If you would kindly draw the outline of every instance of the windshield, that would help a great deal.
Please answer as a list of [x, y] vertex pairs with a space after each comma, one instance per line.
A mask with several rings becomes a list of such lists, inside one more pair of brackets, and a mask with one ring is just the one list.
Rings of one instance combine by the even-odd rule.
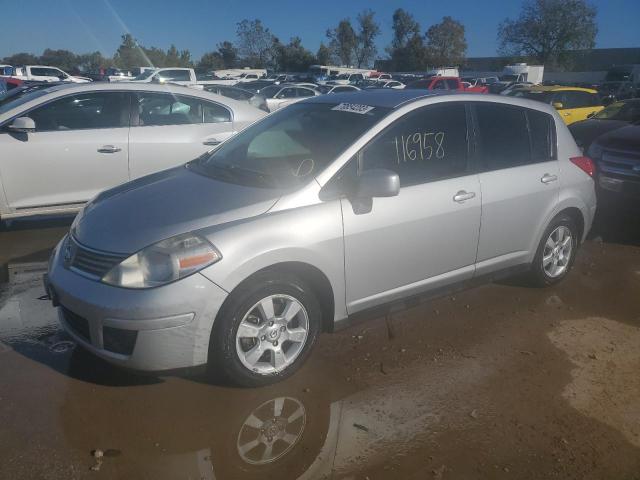
[[21, 105], [45, 95], [53, 91], [49, 88], [39, 88], [27, 87], [21, 90], [9, 91], [5, 96], [0, 98], [0, 115], [1, 115]]
[[502, 75], [500, 78], [501, 81], [508, 82], [517, 81], [519, 77], [518, 75], [512, 74], [508, 74], [506, 75]]
[[287, 189], [303, 185], [322, 171], [343, 151], [384, 116], [390, 109], [347, 104], [299, 103], [278, 111], [224, 143], [209, 156], [204, 156], [188, 164], [189, 168], [204, 175], [232, 182], [263, 188], [278, 188]]
[[143, 72], [135, 77], [134, 80], [143, 80], [148, 78], [155, 73], [155, 70], [147, 70]]
[[634, 122], [640, 120], [640, 101], [635, 101], [623, 102], [622, 101], [613, 103], [594, 115], [592, 118], [596, 119], [615, 120]]

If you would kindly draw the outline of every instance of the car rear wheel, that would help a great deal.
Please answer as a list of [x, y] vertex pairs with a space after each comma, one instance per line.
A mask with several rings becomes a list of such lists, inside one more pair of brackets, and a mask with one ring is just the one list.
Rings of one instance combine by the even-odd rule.
[[321, 310], [317, 299], [310, 287], [301, 279], [293, 275], [273, 272], [258, 275], [247, 283], [240, 286], [232, 293], [215, 321], [214, 330], [210, 345], [210, 368], [221, 373], [229, 381], [244, 386], [259, 386], [274, 383], [289, 376], [302, 365], [316, 341], [321, 321]]
[[530, 279], [535, 286], [548, 286], [559, 282], [567, 275], [573, 265], [578, 245], [578, 236], [575, 222], [571, 217], [562, 215], [554, 219], [547, 228], [543, 235], [530, 270]]

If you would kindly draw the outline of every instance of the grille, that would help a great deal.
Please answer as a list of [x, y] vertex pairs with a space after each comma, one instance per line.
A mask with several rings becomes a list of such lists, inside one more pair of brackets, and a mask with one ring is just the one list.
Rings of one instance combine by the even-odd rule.
[[71, 256], [70, 267], [89, 275], [97, 278], [101, 278], [115, 266], [125, 259], [126, 255], [115, 254], [111, 253], [98, 251], [85, 247], [70, 237]]
[[103, 331], [103, 341], [104, 349], [116, 353], [126, 355], [131, 355], [133, 352], [137, 338], [138, 332], [133, 330], [127, 330], [104, 326]]
[[84, 339], [91, 344], [89, 324], [88, 320], [72, 312], [65, 307], [61, 307], [63, 312], [64, 317], [67, 324], [73, 331], [75, 333]]

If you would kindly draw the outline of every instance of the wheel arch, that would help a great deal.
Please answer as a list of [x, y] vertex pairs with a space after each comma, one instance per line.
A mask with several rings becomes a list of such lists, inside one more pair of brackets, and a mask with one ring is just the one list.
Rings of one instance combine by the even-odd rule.
[[582, 212], [579, 208], [575, 207], [567, 207], [558, 212], [554, 217], [554, 219], [565, 214], [574, 220], [578, 229], [578, 244], [582, 243], [584, 234], [585, 225], [585, 221], [584, 216]]
[[252, 282], [258, 276], [269, 272], [278, 273], [288, 273], [296, 276], [308, 283], [311, 287], [318, 298], [322, 312], [322, 317], [321, 332], [329, 332], [333, 330], [335, 315], [335, 305], [333, 288], [329, 279], [320, 269], [308, 263], [297, 261], [287, 261], [273, 264], [262, 268], [254, 272], [239, 283], [230, 293], [225, 300], [218, 313], [223, 312], [226, 303], [236, 290]]

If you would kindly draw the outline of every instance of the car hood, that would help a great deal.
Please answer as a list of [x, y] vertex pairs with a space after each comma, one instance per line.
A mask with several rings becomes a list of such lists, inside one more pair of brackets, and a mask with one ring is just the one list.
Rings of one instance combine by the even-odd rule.
[[147, 246], [169, 237], [203, 228], [263, 214], [273, 206], [281, 194], [280, 190], [250, 187], [221, 181], [195, 173], [183, 165], [144, 177], [103, 192], [88, 204], [75, 221], [72, 230], [74, 237], [85, 246], [99, 250], [124, 254], [132, 254]]
[[611, 131], [599, 137], [597, 143], [603, 147], [618, 150], [636, 151], [640, 155], [640, 125], [629, 125], [612, 131]]
[[629, 124], [627, 121], [615, 120], [608, 120], [588, 119], [570, 124], [569, 129], [578, 145], [582, 147], [587, 147], [599, 136], [610, 131], [621, 128]]

